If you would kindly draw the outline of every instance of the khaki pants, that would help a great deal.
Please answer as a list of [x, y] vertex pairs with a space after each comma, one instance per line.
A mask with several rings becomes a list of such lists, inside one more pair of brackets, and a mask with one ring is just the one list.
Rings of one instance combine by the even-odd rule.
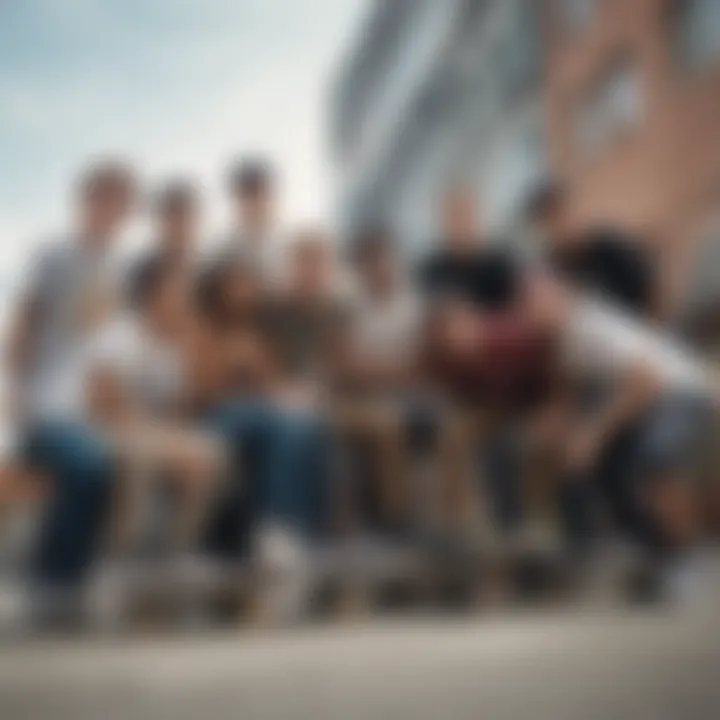
[[120, 551], [130, 550], [141, 532], [142, 519], [152, 493], [160, 479], [168, 481], [178, 501], [173, 516], [170, 541], [171, 547], [177, 550], [189, 550], [196, 543], [202, 524], [215, 497], [226, 467], [224, 447], [214, 437], [194, 429], [179, 425], [144, 423], [117, 429], [111, 435], [123, 468], [118, 494], [113, 535], [113, 546]]
[[[412, 481], [412, 458], [408, 447], [406, 406], [402, 402], [383, 399], [373, 400], [357, 399], [335, 404], [332, 414], [334, 425], [341, 437], [366, 441], [374, 453], [374, 474], [379, 484], [380, 510], [385, 520], [392, 521], [407, 519], [416, 505], [415, 488]], [[477, 517], [478, 500], [474, 478], [473, 453], [477, 443], [478, 424], [474, 415], [449, 408], [438, 408], [437, 426], [438, 432], [434, 457], [433, 477], [437, 482], [432, 494], [438, 499], [433, 515], [440, 515], [442, 521], [454, 524]], [[348, 511], [345, 506], [340, 513]]]

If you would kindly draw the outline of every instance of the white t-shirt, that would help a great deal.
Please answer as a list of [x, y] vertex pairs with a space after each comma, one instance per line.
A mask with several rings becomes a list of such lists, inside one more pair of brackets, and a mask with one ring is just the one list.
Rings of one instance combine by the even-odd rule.
[[261, 236], [253, 236], [248, 232], [235, 230], [226, 235], [220, 243], [221, 256], [226, 254], [232, 256], [236, 256], [249, 263], [258, 271], [265, 282], [279, 288], [285, 281], [287, 272], [287, 244], [280, 234], [273, 232], [268, 232]]
[[573, 308], [566, 328], [565, 347], [567, 361], [577, 368], [613, 379], [630, 366], [641, 362], [653, 367], [670, 390], [707, 394], [713, 391], [711, 377], [706, 367], [677, 341], [625, 314], [608, 304], [597, 300], [580, 299]]
[[81, 349], [92, 335], [95, 322], [89, 319], [93, 312], [116, 296], [118, 283], [117, 260], [112, 250], [85, 245], [79, 238], [67, 236], [39, 251], [32, 266], [26, 294], [36, 306], [38, 319], [37, 334], [26, 377], [22, 380], [24, 409], [29, 418], [38, 420], [56, 417], [77, 406], [78, 388], [77, 383], [80, 364]]
[[183, 362], [180, 354], [174, 346], [150, 336], [133, 317], [120, 317], [106, 325], [83, 343], [79, 344], [73, 356], [55, 376], [53, 384], [42, 398], [41, 417], [45, 419], [81, 419], [87, 417], [86, 392], [88, 380], [92, 372], [103, 369], [112, 369], [125, 385], [132, 398], [144, 409], [152, 413], [162, 413], [175, 406], [182, 392], [184, 380]]
[[151, 413], [164, 413], [173, 409], [181, 398], [185, 376], [183, 359], [176, 346], [150, 334], [135, 318], [125, 317], [115, 321], [97, 335], [86, 347], [83, 365], [85, 379], [92, 371], [109, 369], [116, 373], [130, 395], [139, 406]]
[[417, 346], [421, 320], [421, 307], [418, 297], [410, 291], [403, 289], [389, 298], [378, 299], [362, 293], [355, 301], [354, 340], [363, 353], [381, 360], [389, 360], [412, 352]]

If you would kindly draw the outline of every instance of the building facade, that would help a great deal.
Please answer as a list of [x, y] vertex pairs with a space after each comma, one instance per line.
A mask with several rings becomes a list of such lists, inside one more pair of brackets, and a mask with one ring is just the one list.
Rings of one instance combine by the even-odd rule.
[[660, 253], [668, 272], [677, 276], [678, 286], [688, 286], [690, 292], [707, 297], [720, 278], [720, 1], [710, 0], [545, 0], [546, 71], [543, 92], [550, 165], [570, 191], [572, 214], [578, 225], [608, 221], [639, 230]]
[[342, 70], [333, 98], [333, 145], [339, 173], [341, 223], [348, 234], [365, 225], [383, 222], [393, 228], [414, 249], [431, 240], [436, 230], [437, 207], [447, 185], [460, 183], [477, 189], [489, 225], [504, 225], [513, 217], [528, 188], [546, 172], [546, 147], [539, 91], [542, 79], [541, 22], [537, 0], [376, 0], [356, 46]]
[[504, 226], [516, 220], [527, 193], [539, 179], [551, 175], [566, 184], [576, 224], [610, 222], [636, 229], [662, 252], [668, 268], [680, 278], [690, 273], [690, 285], [714, 286], [720, 273], [720, 219], [720, 0], [374, 0], [359, 42], [342, 69], [333, 98], [333, 137], [339, 175], [341, 221], [349, 233], [366, 223], [388, 221], [411, 245], [421, 245], [434, 235], [439, 194], [447, 183], [459, 181], [476, 188], [490, 226]]

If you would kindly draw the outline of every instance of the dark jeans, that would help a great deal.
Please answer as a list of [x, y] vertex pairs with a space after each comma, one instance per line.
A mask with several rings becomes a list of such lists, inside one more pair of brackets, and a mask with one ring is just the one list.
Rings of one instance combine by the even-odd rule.
[[227, 490], [210, 522], [207, 535], [207, 548], [222, 556], [241, 556], [247, 553], [254, 529], [263, 521], [276, 521], [307, 535], [319, 534], [325, 521], [328, 475], [328, 433], [322, 420], [315, 414], [286, 411], [264, 399], [241, 399], [225, 403], [211, 414], [210, 424], [224, 437], [231, 451], [231, 475]]
[[628, 428], [609, 441], [602, 450], [593, 468], [574, 477], [566, 477], [560, 485], [559, 506], [561, 523], [569, 549], [573, 554], [582, 556], [591, 549], [598, 536], [600, 528], [600, 508], [604, 507], [616, 531], [628, 539], [653, 552], [661, 552], [664, 544], [663, 534], [641, 499], [642, 479], [637, 457], [642, 443], [643, 427], [639, 424]]
[[595, 466], [584, 477], [566, 478], [560, 490], [560, 517], [569, 547], [580, 554], [590, 547], [598, 533], [598, 505], [604, 505], [616, 530], [654, 554], [659, 554], [668, 550], [668, 538], [649, 509], [643, 497], [648, 484], [660, 481], [669, 474], [692, 475], [696, 470], [700, 447], [712, 419], [712, 411], [705, 398], [681, 392], [667, 394], [641, 418], [617, 434], [603, 448]]
[[516, 425], [510, 423], [495, 430], [482, 444], [478, 457], [480, 474], [483, 485], [480, 495], [487, 498], [491, 517], [498, 531], [504, 534], [514, 532], [521, 526], [524, 519], [523, 477], [522, 454], [522, 438], [520, 430]]
[[38, 424], [28, 430], [24, 444], [24, 456], [29, 465], [44, 474], [52, 484], [51, 495], [41, 529], [35, 560], [35, 571], [39, 582], [46, 585], [77, 586], [84, 580], [100, 547], [101, 536], [110, 508], [115, 474], [115, 460], [108, 446], [89, 426], [79, 423], [59, 421]]
[[332, 476], [331, 460], [333, 453], [333, 445], [330, 428], [321, 415], [311, 410], [304, 411], [286, 410], [280, 409], [276, 442], [279, 447], [276, 463], [272, 463], [265, 500], [264, 511], [267, 516], [278, 518], [294, 525], [309, 536], [316, 538], [326, 532], [331, 512], [330, 499]]
[[560, 513], [567, 540], [571, 548], [581, 552], [587, 550], [597, 534], [598, 526], [597, 510], [600, 503], [606, 507], [616, 529], [623, 535], [654, 553], [660, 553], [667, 549], [667, 538], [644, 502], [643, 494], [648, 484], [659, 481], [668, 474], [691, 475], [697, 470], [697, 457], [712, 416], [705, 399], [679, 393], [666, 396], [640, 419], [616, 435], [604, 447], [596, 464], [585, 477], [567, 478], [560, 488]]

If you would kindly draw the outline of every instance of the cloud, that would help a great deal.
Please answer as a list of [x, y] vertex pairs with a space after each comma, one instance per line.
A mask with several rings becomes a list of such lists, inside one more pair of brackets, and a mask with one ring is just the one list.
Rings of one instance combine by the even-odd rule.
[[121, 4], [98, 0], [38, 0], [32, 3], [15, 3], [0, 35], [0, 154], [4, 159], [0, 171], [0, 269], [16, 267], [28, 244], [21, 241], [48, 231], [63, 218], [68, 184], [86, 157], [107, 152], [122, 152], [137, 160], [151, 180], [178, 171], [194, 173], [205, 184], [213, 198], [209, 215], [214, 226], [223, 221], [223, 209], [219, 194], [220, 174], [230, 156], [247, 149], [268, 152], [281, 166], [285, 181], [286, 215], [289, 221], [328, 215], [331, 201], [324, 147], [325, 84], [365, 0], [313, 0], [311, 12], [305, 0], [124, 0]]

